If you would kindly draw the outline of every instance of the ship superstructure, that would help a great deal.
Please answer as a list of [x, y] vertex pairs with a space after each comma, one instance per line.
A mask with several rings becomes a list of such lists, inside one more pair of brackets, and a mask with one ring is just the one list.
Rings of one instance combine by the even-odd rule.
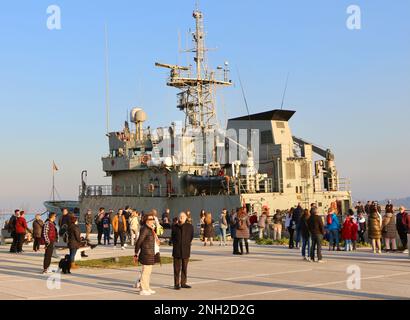
[[[231, 86], [228, 62], [212, 71], [208, 66], [203, 17], [203, 13], [196, 9], [193, 14], [197, 28], [192, 33], [194, 48], [186, 52], [193, 54], [193, 65], [184, 66], [156, 63], [156, 67], [169, 68], [170, 74], [167, 85], [178, 89], [177, 108], [185, 113], [185, 120], [154, 130], [146, 126], [148, 116], [142, 108], [133, 108], [130, 115], [130, 123], [126, 122], [122, 131], [109, 133], [109, 154], [102, 159], [103, 169], [112, 180], [112, 184], [105, 186], [87, 185], [84, 181], [80, 189], [81, 214], [90, 208], [95, 212], [101, 207], [117, 210], [128, 205], [142, 211], [148, 211], [153, 208], [159, 211], [169, 208], [174, 215], [189, 209], [197, 221], [201, 208], [217, 214], [224, 208], [232, 209], [246, 205], [248, 209], [260, 212], [263, 205], [267, 205], [272, 209], [288, 209], [298, 203], [308, 204], [316, 203], [322, 213], [334, 202], [338, 203], [341, 212], [351, 206], [351, 194], [344, 180], [339, 178], [332, 152], [309, 143], [292, 135], [289, 122], [295, 112], [288, 110], [275, 110], [228, 120], [228, 128], [221, 128], [218, 124], [216, 108], [216, 92], [218, 88]], [[314, 160], [314, 153], [323, 159]]]

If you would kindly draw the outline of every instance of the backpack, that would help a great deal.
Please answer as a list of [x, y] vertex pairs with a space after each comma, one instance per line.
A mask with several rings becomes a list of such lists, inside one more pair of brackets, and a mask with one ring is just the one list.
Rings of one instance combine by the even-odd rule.
[[332, 214], [328, 214], [327, 219], [327, 225], [331, 225], [333, 221], [333, 215]]

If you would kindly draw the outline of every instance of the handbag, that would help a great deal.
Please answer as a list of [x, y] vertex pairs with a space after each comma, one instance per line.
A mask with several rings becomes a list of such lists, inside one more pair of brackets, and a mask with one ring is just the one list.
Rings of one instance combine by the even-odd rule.
[[164, 233], [164, 228], [160, 225], [159, 224], [156, 228], [156, 233], [158, 236], [162, 236]]

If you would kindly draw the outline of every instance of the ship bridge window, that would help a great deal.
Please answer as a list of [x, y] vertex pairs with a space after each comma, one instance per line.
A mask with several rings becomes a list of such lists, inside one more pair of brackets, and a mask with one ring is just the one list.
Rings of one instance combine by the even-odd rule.
[[285, 123], [283, 122], [276, 122], [277, 128], [280, 129], [285, 129]]
[[261, 144], [273, 144], [273, 138], [272, 131], [270, 130], [266, 131], [261, 131]]

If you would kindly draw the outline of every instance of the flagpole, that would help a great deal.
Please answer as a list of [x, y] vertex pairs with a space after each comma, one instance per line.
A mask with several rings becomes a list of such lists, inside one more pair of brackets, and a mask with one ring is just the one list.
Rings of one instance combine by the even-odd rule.
[[52, 201], [55, 202], [55, 172], [54, 167], [55, 169], [55, 164], [53, 160], [52, 173]]

